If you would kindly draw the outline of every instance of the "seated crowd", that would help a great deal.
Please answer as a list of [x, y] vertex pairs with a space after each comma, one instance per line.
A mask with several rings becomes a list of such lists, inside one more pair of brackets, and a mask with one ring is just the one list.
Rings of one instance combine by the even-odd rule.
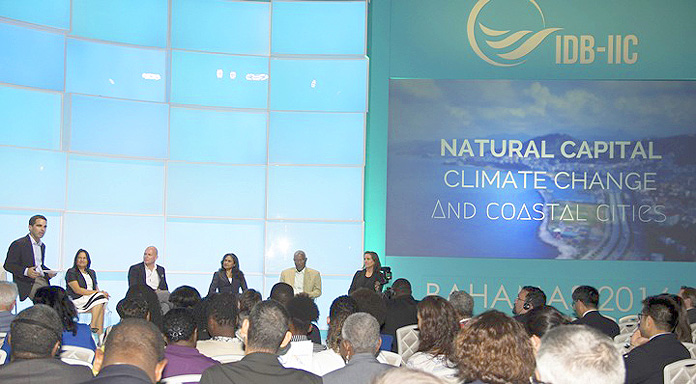
[[[322, 341], [316, 323], [321, 313], [308, 294], [295, 294], [291, 285], [277, 283], [266, 301], [258, 291], [212, 293], [202, 298], [194, 287], [182, 286], [170, 293], [168, 306], [163, 308], [154, 291], [146, 286], [134, 286], [116, 306], [121, 322], [106, 329], [98, 347], [89, 326], [77, 322], [77, 311], [65, 291], [56, 285], [37, 289], [33, 305], [15, 315], [11, 313], [18, 292], [13, 283], [0, 282], [0, 332], [8, 332], [1, 349], [8, 354], [5, 364], [0, 367], [0, 382], [63, 383], [155, 383], [183, 375], [193, 375], [190, 382], [211, 383], [310, 383], [405, 384], [430, 383], [519, 384], [531, 383], [576, 384], [596, 383], [611, 384], [663, 383], [663, 370], [668, 364], [692, 357], [683, 343], [692, 343], [690, 324], [696, 321], [696, 290], [683, 286], [678, 295], [662, 294], [645, 298], [635, 331], [626, 345], [612, 341], [621, 334], [618, 323], [598, 312], [599, 292], [591, 286], [578, 286], [572, 294], [575, 321], [546, 303], [545, 293], [537, 287], [524, 286], [514, 302], [513, 317], [493, 309], [474, 315], [472, 296], [463, 291], [452, 292], [448, 299], [432, 294], [419, 301], [413, 298], [409, 281], [397, 278], [386, 295], [364, 287], [334, 299], [328, 312], [326, 340]], [[397, 329], [410, 325], [418, 335], [417, 352], [398, 355]], [[93, 361], [73, 366], [60, 358], [67, 345], [94, 351]]]

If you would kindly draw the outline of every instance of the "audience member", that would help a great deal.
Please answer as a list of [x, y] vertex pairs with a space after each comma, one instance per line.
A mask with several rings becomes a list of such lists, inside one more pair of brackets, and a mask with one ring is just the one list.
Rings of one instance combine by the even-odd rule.
[[271, 290], [269, 299], [274, 300], [278, 302], [282, 305], [286, 307], [288, 302], [294, 297], [294, 292], [293, 287], [286, 283], [281, 282], [274, 284]]
[[326, 349], [320, 344], [314, 344], [306, 337], [311, 328], [312, 322], [318, 320], [319, 315], [319, 311], [317, 306], [309, 296], [303, 293], [296, 296], [288, 302], [287, 308], [290, 318], [289, 324], [292, 337], [289, 347], [280, 357], [280, 361], [285, 367], [303, 369], [311, 372], [313, 353]]
[[240, 329], [243, 320], [247, 318], [252, 308], [258, 303], [262, 301], [262, 296], [257, 290], [253, 289], [248, 289], [242, 293], [239, 298], [239, 308], [237, 325]]
[[371, 384], [446, 384], [443, 380], [429, 373], [404, 367], [401, 368], [389, 369], [374, 378]]
[[[413, 298], [411, 285], [409, 281], [400, 277], [394, 281], [390, 289], [393, 293], [392, 297], [386, 300], [386, 305], [387, 311], [382, 333], [389, 335], [395, 340], [396, 338], [396, 330], [404, 326], [417, 323], [417, 307], [418, 301]], [[396, 352], [396, 343], [393, 343], [392, 350]]]
[[150, 315], [150, 321], [156, 325], [157, 327], [161, 329], [162, 323], [162, 308], [156, 293], [153, 289], [143, 284], [137, 284], [129, 287], [126, 293], [126, 297], [133, 297], [138, 298], [147, 302]]
[[640, 315], [639, 330], [641, 336], [648, 341], [638, 346], [624, 356], [626, 371], [626, 384], [643, 383], [663, 383], [663, 370], [666, 365], [679, 360], [690, 358], [690, 353], [678, 339], [673, 332], [676, 328], [679, 316], [679, 310], [675, 301], [662, 295], [647, 297], [643, 302], [643, 308]]
[[690, 325], [696, 323], [696, 289], [692, 287], [682, 286], [680, 290], [678, 295], [683, 299], [686, 310], [687, 308], [687, 314]]
[[244, 320], [241, 331], [241, 335], [245, 340], [246, 349], [244, 358], [240, 361], [211, 367], [204, 372], [200, 384], [223, 384], [228, 383], [261, 384], [281, 382], [289, 384], [312, 383], [322, 384], [322, 379], [314, 374], [305, 371], [289, 368], [284, 368], [278, 361], [277, 354], [280, 348], [285, 346], [290, 342], [292, 335], [289, 330], [289, 317], [286, 309], [279, 303], [273, 300], [267, 300], [255, 305], [248, 318]]
[[447, 382], [454, 383], [458, 382], [456, 365], [450, 361], [449, 357], [453, 355], [453, 342], [460, 328], [459, 317], [450, 302], [439, 296], [427, 296], [418, 304], [417, 313], [419, 333], [419, 344], [418, 351], [408, 359], [407, 367], [431, 373]]
[[693, 343], [691, 328], [689, 324], [688, 316], [686, 308], [683, 299], [677, 295], [666, 293], [658, 295], [661, 297], [665, 297], [674, 302], [675, 305], [679, 313], [678, 312], [677, 324], [673, 332], [677, 337], [679, 341], [684, 342]]
[[106, 340], [104, 351], [97, 350], [95, 357], [94, 368], [100, 372], [96, 377], [84, 384], [150, 384], [158, 382], [162, 376], [162, 372], [167, 364], [164, 354], [165, 343], [162, 335], [154, 324], [142, 319], [131, 318], [123, 320], [113, 327]]
[[15, 283], [6, 281], [0, 281], [0, 332], [8, 333], [10, 329], [10, 324], [15, 316], [12, 312], [15, 306], [18, 295], [18, 290]]
[[533, 309], [526, 314], [524, 325], [529, 336], [535, 351], [538, 351], [542, 337], [549, 331], [557, 326], [570, 324], [570, 320], [553, 306], [544, 305]]
[[306, 267], [307, 258], [305, 252], [301, 250], [299, 250], [294, 253], [293, 260], [296, 268], [290, 268], [283, 270], [280, 277], [280, 281], [288, 284], [292, 286], [295, 294], [306, 293], [310, 298], [315, 299], [321, 295], [322, 286], [320, 273], [316, 270]]
[[466, 291], [460, 290], [458, 291], [454, 291], [450, 293], [449, 300], [458, 314], [461, 328], [473, 315], [474, 300]]
[[[365, 312], [373, 316], [378, 322], [381, 329], [385, 322], [387, 314], [387, 308], [385, 303], [380, 294], [373, 290], [364, 288], [360, 288], [352, 292], [350, 296], [354, 298], [358, 304], [359, 310], [361, 312]], [[381, 348], [385, 350], [391, 351], [394, 338], [389, 335], [381, 334], [382, 343]]]
[[183, 308], [173, 308], [164, 315], [163, 322], [163, 331], [167, 344], [164, 354], [168, 362], [162, 373], [162, 377], [165, 378], [172, 376], [188, 374], [202, 374], [204, 370], [211, 366], [218, 364], [218, 361], [212, 359], [200, 353], [196, 348], [197, 334], [196, 319], [191, 309]]
[[237, 311], [237, 307], [236, 296], [232, 293], [221, 293], [210, 296], [206, 299], [207, 323], [207, 328], [211, 338], [208, 340], [199, 340], [196, 347], [200, 353], [213, 359], [217, 356], [232, 355], [243, 355], [244, 353], [242, 341], [236, 337]]
[[170, 294], [169, 299], [172, 308], [183, 308], [194, 309], [200, 304], [201, 300], [201, 296], [199, 292], [193, 287], [186, 285], [184, 285], [177, 288]]
[[87, 367], [76, 365], [69, 365], [54, 357], [60, 349], [63, 326], [60, 318], [54, 309], [46, 305], [37, 304], [22, 311], [16, 316], [11, 325], [11, 333], [10, 342], [12, 351], [11, 362], [0, 367], [0, 382], [7, 383], [60, 384], [70, 384], [83, 382], [92, 378], [91, 370]]
[[137, 318], [144, 319], [150, 321], [150, 313], [149, 309], [148, 304], [143, 298], [139, 297], [126, 297], [117, 303], [116, 310], [118, 314], [121, 319], [132, 318]]
[[514, 319], [524, 323], [524, 315], [532, 309], [546, 304], [546, 295], [540, 288], [532, 286], [523, 286], [515, 300], [513, 309]]
[[537, 356], [537, 365], [538, 379], [543, 382], [557, 384], [588, 384], [592, 383], [611, 384], [623, 384], [625, 376], [625, 370], [622, 358], [610, 339], [601, 331], [585, 325], [570, 325], [555, 328], [544, 335]]
[[498, 311], [492, 310], [483, 313], [471, 319], [460, 332], [455, 340], [453, 361], [458, 365], [460, 378], [466, 382], [493, 384], [528, 384], [535, 367], [534, 352], [530, 341], [521, 323]]
[[379, 331], [379, 323], [372, 315], [365, 313], [354, 313], [345, 320], [342, 329], [342, 339], [340, 343], [340, 352], [346, 362], [346, 366], [326, 374], [323, 378], [324, 384], [341, 384], [345, 383], [366, 384], [371, 383], [372, 379], [384, 371], [394, 367], [380, 363], [375, 357], [380, 347], [381, 341]]
[[583, 324], [597, 329], [613, 339], [620, 332], [618, 324], [612, 319], [602, 316], [597, 309], [599, 304], [599, 291], [593, 287], [584, 285], [576, 288], [572, 294], [573, 308], [578, 317], [572, 324]]
[[345, 362], [340, 354], [340, 344], [342, 327], [347, 317], [354, 313], [358, 312], [358, 304], [351, 296], [344, 295], [337, 298], [332, 302], [327, 319], [328, 329], [326, 343], [327, 349], [313, 355], [311, 372], [321, 376], [345, 366]]

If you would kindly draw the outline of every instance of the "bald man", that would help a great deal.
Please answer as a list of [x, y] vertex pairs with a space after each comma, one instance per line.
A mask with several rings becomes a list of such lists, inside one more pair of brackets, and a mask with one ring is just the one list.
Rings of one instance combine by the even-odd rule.
[[143, 262], [131, 266], [128, 273], [128, 281], [129, 287], [136, 285], [147, 285], [155, 291], [162, 308], [163, 314], [167, 312], [170, 308], [168, 286], [166, 280], [165, 268], [155, 263], [158, 257], [158, 251], [156, 247], [152, 246], [148, 246], [145, 250], [143, 256]]

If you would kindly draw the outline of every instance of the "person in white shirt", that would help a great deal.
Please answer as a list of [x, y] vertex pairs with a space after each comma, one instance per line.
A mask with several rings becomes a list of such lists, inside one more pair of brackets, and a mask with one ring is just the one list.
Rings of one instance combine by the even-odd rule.
[[145, 249], [143, 257], [143, 262], [131, 266], [128, 273], [128, 278], [129, 288], [135, 285], [146, 285], [153, 289], [156, 293], [159, 301], [161, 305], [163, 314], [167, 312], [171, 307], [169, 301], [169, 294], [165, 271], [164, 267], [156, 264], [158, 253], [157, 247], [150, 246]]
[[321, 295], [321, 277], [319, 272], [313, 269], [306, 267], [307, 258], [305, 252], [301, 250], [299, 250], [294, 253], [293, 260], [296, 268], [289, 268], [281, 272], [280, 281], [288, 284], [293, 287], [295, 294], [302, 293], [306, 293], [310, 298], [315, 299]]

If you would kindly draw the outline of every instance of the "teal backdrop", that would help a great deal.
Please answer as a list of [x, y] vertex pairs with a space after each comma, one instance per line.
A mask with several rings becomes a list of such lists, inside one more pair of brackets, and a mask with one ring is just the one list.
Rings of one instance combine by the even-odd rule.
[[[640, 0], [601, 1], [593, 0], [570, 1], [528, 0], [374, 0], [370, 2], [368, 25], [368, 55], [370, 59], [369, 111], [367, 117], [365, 189], [365, 246], [384, 256], [386, 228], [387, 150], [389, 79], [402, 78], [433, 79], [617, 80], [693, 80], [696, 76], [696, 45], [692, 39], [696, 34], [696, 3], [688, 0], [676, 0], [668, 3]], [[385, 264], [391, 266], [395, 277], [404, 277], [412, 281], [416, 298], [429, 294], [447, 296], [453, 289], [464, 289], [475, 297], [475, 312], [493, 308], [509, 313], [519, 288], [525, 285], [538, 285], [546, 292], [550, 304], [567, 313], [572, 311], [571, 292], [576, 285], [589, 284], [600, 289], [601, 309], [609, 315], [618, 317], [639, 312], [643, 297], [663, 292], [676, 292], [681, 285], [694, 285], [695, 263], [672, 262], [468, 259], [408, 257], [387, 254]], [[508, 44], [492, 46], [487, 42], [509, 37]]]

